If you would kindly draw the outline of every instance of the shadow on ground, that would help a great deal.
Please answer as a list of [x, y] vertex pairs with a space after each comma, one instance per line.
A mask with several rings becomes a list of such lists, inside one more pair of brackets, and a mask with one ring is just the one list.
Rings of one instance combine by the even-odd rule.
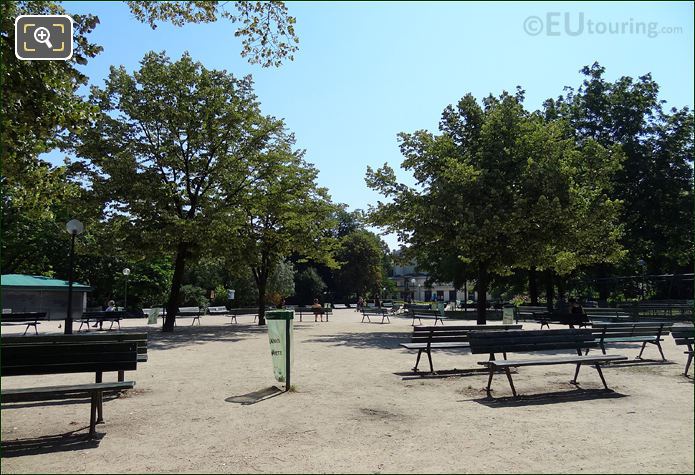
[[[163, 333], [160, 328], [147, 328], [148, 338], [148, 349], [170, 349], [185, 346], [202, 344], [213, 341], [234, 342], [267, 333], [267, 326], [234, 324], [232, 325], [213, 325], [177, 326], [173, 332], [169, 333]], [[142, 329], [138, 329], [132, 333], [142, 332]]]
[[400, 343], [409, 341], [410, 332], [375, 332], [369, 333], [361, 332], [359, 333], [342, 333], [317, 337], [305, 340], [309, 343], [315, 342], [320, 343], [327, 343], [334, 346], [345, 346], [357, 348], [371, 348], [394, 349], [400, 348]]
[[529, 395], [519, 395], [518, 397], [508, 396], [496, 398], [489, 398], [485, 397], [470, 400], [489, 407], [505, 407], [528, 406], [553, 404], [600, 399], [612, 399], [628, 397], [628, 396], [611, 390], [599, 389], [584, 389], [578, 388], [573, 390], [558, 392]]
[[279, 388], [272, 386], [257, 391], [237, 396], [232, 396], [225, 399], [226, 402], [235, 403], [243, 405], [251, 405], [277, 396], [286, 392]]
[[78, 450], [94, 448], [98, 447], [104, 434], [98, 433], [93, 437], [90, 437], [88, 433], [78, 433], [78, 432], [90, 429], [87, 427], [62, 434], [25, 439], [19, 439], [11, 441], [2, 441], [0, 444], [3, 458], [15, 457]]

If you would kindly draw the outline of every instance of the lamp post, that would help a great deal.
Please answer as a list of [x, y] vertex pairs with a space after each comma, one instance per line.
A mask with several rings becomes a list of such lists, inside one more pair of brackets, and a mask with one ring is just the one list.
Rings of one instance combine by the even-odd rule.
[[645, 300], [646, 286], [646, 263], [647, 262], [642, 259], [638, 260], [638, 262], [642, 270], [642, 275], [641, 296], [641, 300], [643, 301]]
[[[416, 287], [416, 281], [413, 277], [410, 281], [410, 283], [413, 289], [417, 288]], [[415, 296], [415, 292], [413, 290], [413, 300], [416, 300]]]
[[128, 312], [127, 311], [127, 297], [128, 281], [128, 277], [130, 273], [130, 269], [128, 268], [124, 268], [122, 272], [125, 277], [125, 282], [124, 303], [124, 311]]
[[67, 334], [72, 334], [72, 295], [73, 279], [74, 249], [75, 237], [84, 231], [84, 225], [79, 220], [73, 219], [66, 224], [66, 230], [71, 236], [71, 241], [69, 257], [68, 291], [68, 295], [67, 316], [66, 314], [64, 333]]

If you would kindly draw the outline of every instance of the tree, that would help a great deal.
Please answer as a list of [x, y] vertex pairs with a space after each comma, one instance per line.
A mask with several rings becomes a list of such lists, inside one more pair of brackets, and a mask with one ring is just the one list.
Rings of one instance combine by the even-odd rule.
[[232, 3], [235, 12], [223, 9], [229, 2], [207, 1], [182, 1], [162, 2], [130, 1], [126, 2], [137, 20], [148, 23], [155, 30], [158, 21], [166, 21], [178, 26], [188, 23], [207, 23], [214, 22], [221, 18], [228, 20], [232, 23], [242, 25], [235, 31], [234, 36], [242, 38], [242, 57], [248, 57], [251, 64], [260, 64], [264, 67], [273, 66], [280, 66], [284, 59], [294, 60], [293, 54], [298, 49], [297, 45], [299, 41], [294, 31], [295, 17], [289, 16], [285, 3], [277, 0], [265, 1], [236, 1]]
[[[648, 73], [636, 79], [624, 76], [613, 82], [604, 79], [605, 68], [595, 63], [580, 70], [586, 77], [579, 89], [567, 88], [568, 92], [556, 100], [547, 100], [544, 113], [551, 118], [561, 117], [570, 124], [568, 132], [578, 143], [593, 140], [605, 147], [619, 147], [625, 154], [624, 167], [617, 173], [610, 197], [623, 202], [620, 218], [626, 228], [621, 240], [628, 253], [622, 263], [623, 269], [629, 273], [641, 272], [637, 263], [641, 259], [646, 260], [649, 272], [677, 272], [693, 268], [693, 237], [691, 225], [693, 221], [693, 112], [687, 107], [665, 111], [658, 97], [659, 86]], [[599, 277], [607, 277], [609, 270], [605, 265], [599, 268]], [[607, 299], [607, 288], [603, 288], [601, 298]]]
[[[491, 277], [510, 275], [515, 268], [541, 267], [565, 274], [583, 264], [612, 258], [615, 252], [615, 203], [606, 197], [603, 182], [595, 186], [590, 180], [591, 174], [613, 169], [620, 159], [592, 141], [583, 149], [562, 138], [538, 118], [527, 113], [522, 106], [523, 92], [520, 88], [514, 96], [505, 92], [498, 97], [488, 96], [481, 107], [471, 95], [464, 96], [455, 107], [449, 106], [443, 111], [439, 136], [420, 130], [412, 134], [400, 134], [401, 150], [405, 157], [402, 167], [413, 172], [418, 186], [410, 187], [397, 182], [393, 170], [387, 165], [375, 171], [368, 167], [366, 183], [392, 201], [371, 208], [371, 218], [375, 224], [397, 233], [406, 247], [406, 254], [417, 259], [419, 267], [430, 272], [435, 279], [462, 282], [468, 271], [476, 277], [478, 323], [485, 323], [486, 297]], [[593, 206], [599, 206], [599, 223], [592, 225], [589, 210]]]
[[340, 295], [347, 296], [354, 294], [358, 296], [364, 296], [372, 292], [381, 290], [384, 278], [383, 269], [383, 253], [382, 243], [378, 236], [366, 230], [357, 230], [346, 235], [341, 238], [339, 247], [336, 253], [336, 259], [341, 267], [335, 271], [336, 290]]
[[295, 279], [295, 294], [298, 304], [303, 305], [308, 305], [312, 303], [314, 298], [319, 298], [327, 286], [313, 267], [310, 267], [297, 273]]
[[90, 100], [100, 111], [92, 127], [78, 136], [77, 155], [88, 161], [87, 176], [94, 194], [102, 204], [102, 222], [121, 223], [119, 227], [129, 245], [155, 255], [173, 251], [173, 272], [164, 331], [173, 331], [179, 293], [187, 261], [211, 247], [210, 236], [215, 235], [215, 227], [227, 219], [228, 211], [238, 205], [260, 179], [258, 171], [264, 160], [263, 154], [274, 147], [276, 141], [283, 140], [283, 122], [262, 115], [252, 89], [251, 77], [239, 79], [223, 71], [209, 70], [186, 55], [174, 63], [162, 53], [151, 52], [144, 57], [139, 70], [129, 75], [123, 67], [112, 67], [104, 89], [93, 88]]
[[294, 265], [290, 262], [280, 258], [277, 263], [273, 266], [273, 270], [268, 280], [267, 287], [267, 299], [277, 306], [282, 305], [284, 298], [295, 294], [295, 274]]
[[238, 221], [235, 214], [230, 216], [229, 227], [235, 237], [231, 242], [238, 260], [251, 268], [258, 290], [259, 325], [265, 325], [264, 318], [269, 279], [279, 260], [295, 252], [303, 258], [323, 262], [330, 266], [334, 265], [332, 253], [334, 239], [326, 232], [335, 226], [332, 217], [335, 207], [331, 202], [326, 189], [316, 185], [318, 171], [302, 158], [303, 152], [291, 150], [295, 139], [287, 135], [282, 142], [276, 143], [274, 148], [263, 154], [257, 168], [254, 186], [245, 189], [239, 208], [241, 215]]

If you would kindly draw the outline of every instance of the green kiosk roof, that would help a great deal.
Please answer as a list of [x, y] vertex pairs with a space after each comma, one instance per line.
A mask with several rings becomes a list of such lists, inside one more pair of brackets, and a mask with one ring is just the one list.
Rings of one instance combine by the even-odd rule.
[[[67, 289], [69, 285], [68, 281], [50, 278], [42, 276], [36, 276], [16, 274], [9, 274], [0, 276], [0, 286], [4, 288], [17, 288], [43, 290], [54, 290], [58, 291]], [[73, 290], [92, 291], [91, 287], [87, 285], [73, 282]]]

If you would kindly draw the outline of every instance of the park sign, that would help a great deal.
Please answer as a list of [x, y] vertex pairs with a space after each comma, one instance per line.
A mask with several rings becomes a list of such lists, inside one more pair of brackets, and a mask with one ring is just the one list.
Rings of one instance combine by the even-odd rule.
[[290, 388], [290, 378], [291, 368], [293, 361], [293, 326], [294, 312], [286, 310], [272, 310], [265, 313], [265, 318], [267, 323], [271, 354], [275, 379], [279, 382], [284, 382], [287, 390]]

